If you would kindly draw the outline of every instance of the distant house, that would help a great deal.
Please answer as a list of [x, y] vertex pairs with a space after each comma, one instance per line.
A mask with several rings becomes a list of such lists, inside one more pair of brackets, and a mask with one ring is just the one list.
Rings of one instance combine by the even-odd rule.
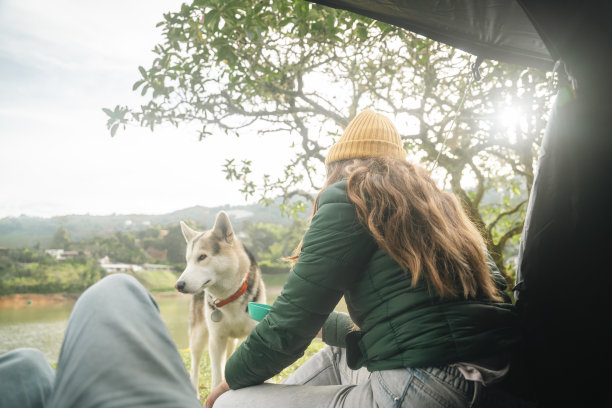
[[143, 269], [141, 266], [132, 264], [114, 263], [100, 263], [101, 267], [107, 271], [105, 272], [109, 273], [130, 272], [139, 271]]
[[52, 256], [57, 261], [61, 261], [74, 258], [78, 256], [79, 256], [79, 251], [74, 250], [54, 249], [48, 249], [44, 251], [48, 255]]
[[73, 251], [63, 251], [63, 253], [62, 255], [64, 259], [73, 258], [78, 256], [79, 255], [79, 251], [71, 250]]
[[171, 271], [171, 266], [167, 265], [157, 264], [146, 264], [140, 265], [124, 263], [112, 263], [109, 257], [106, 256], [98, 260], [101, 267], [107, 271], [107, 273], [132, 272], [144, 270], [161, 271]]
[[155, 264], [144, 264], [143, 263], [142, 268], [146, 270], [159, 271], [171, 271], [171, 266], [167, 265]]
[[46, 254], [51, 256], [57, 260], [57, 261], [65, 259], [63, 256], [64, 252], [64, 250], [62, 249], [49, 249], [45, 250], [45, 252]]

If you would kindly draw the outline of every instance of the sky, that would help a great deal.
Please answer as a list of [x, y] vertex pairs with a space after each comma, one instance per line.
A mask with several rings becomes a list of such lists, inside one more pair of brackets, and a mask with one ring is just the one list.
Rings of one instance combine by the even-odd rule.
[[288, 149], [283, 143], [254, 135], [237, 139], [215, 135], [200, 143], [194, 128], [163, 126], [153, 131], [132, 126], [112, 137], [106, 128], [106, 117], [101, 108], [119, 105], [136, 106], [144, 100], [131, 86], [139, 79], [138, 65], [149, 66], [155, 55], [151, 51], [161, 38], [161, 28], [155, 27], [165, 12], [178, 10], [182, 1], [168, 0], [53, 0], [0, 0], [0, 217], [27, 215], [47, 217], [70, 214], [89, 214], [93, 215], [138, 213], [155, 214], [168, 212], [196, 205], [210, 206], [246, 204], [244, 196], [238, 192], [239, 184], [226, 181], [222, 168], [225, 158], [251, 159], [261, 173], [276, 174], [280, 169], [278, 157]]

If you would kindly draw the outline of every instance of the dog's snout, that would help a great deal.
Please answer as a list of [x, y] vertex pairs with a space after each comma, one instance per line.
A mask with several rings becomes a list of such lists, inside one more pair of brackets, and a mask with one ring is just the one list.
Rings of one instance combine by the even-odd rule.
[[183, 281], [177, 281], [177, 284], [176, 282], [175, 287], [177, 290], [182, 292], [184, 290], [186, 283]]

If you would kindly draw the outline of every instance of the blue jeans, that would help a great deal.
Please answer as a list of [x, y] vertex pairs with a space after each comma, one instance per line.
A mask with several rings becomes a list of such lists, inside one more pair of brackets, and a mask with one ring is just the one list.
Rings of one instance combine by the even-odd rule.
[[89, 288], [77, 301], [70, 317], [61, 350], [56, 372], [49, 366], [42, 353], [32, 349], [18, 349], [0, 356], [0, 408], [17, 407], [37, 408], [42, 407], [60, 408], [79, 407], [201, 407], [179, 354], [161, 318], [155, 301], [145, 288], [132, 277], [119, 274], [109, 276]]
[[383, 408], [416, 407], [462, 407], [477, 406], [481, 388], [472, 382], [465, 380], [459, 371], [452, 367], [414, 369], [408, 368], [370, 372], [363, 368], [353, 371], [347, 366], [345, 349], [326, 346], [299, 368], [282, 384], [264, 384], [225, 393], [217, 401], [214, 408], [223, 408], [247, 406], [251, 408], [278, 407], [378, 407]]

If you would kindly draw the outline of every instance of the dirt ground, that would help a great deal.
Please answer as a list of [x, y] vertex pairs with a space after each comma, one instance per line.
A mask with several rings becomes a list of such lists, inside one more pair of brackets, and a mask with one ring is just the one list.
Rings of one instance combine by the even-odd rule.
[[[0, 297], [0, 310], [15, 309], [20, 309], [25, 307], [36, 308], [42, 308], [54, 305], [59, 305], [65, 303], [70, 303], [76, 301], [80, 294], [56, 293], [58, 294], [24, 294], [2, 295]], [[174, 291], [170, 291], [168, 292], [156, 292], [155, 297], [171, 298], [174, 297], [186, 296]], [[274, 286], [266, 288], [268, 297], [275, 298], [279, 294], [283, 286]]]
[[62, 293], [58, 294], [17, 294], [0, 296], [0, 310], [7, 309], [20, 309], [25, 306], [29, 307], [42, 308], [54, 305], [73, 302], [78, 298], [79, 294], [69, 294]]

